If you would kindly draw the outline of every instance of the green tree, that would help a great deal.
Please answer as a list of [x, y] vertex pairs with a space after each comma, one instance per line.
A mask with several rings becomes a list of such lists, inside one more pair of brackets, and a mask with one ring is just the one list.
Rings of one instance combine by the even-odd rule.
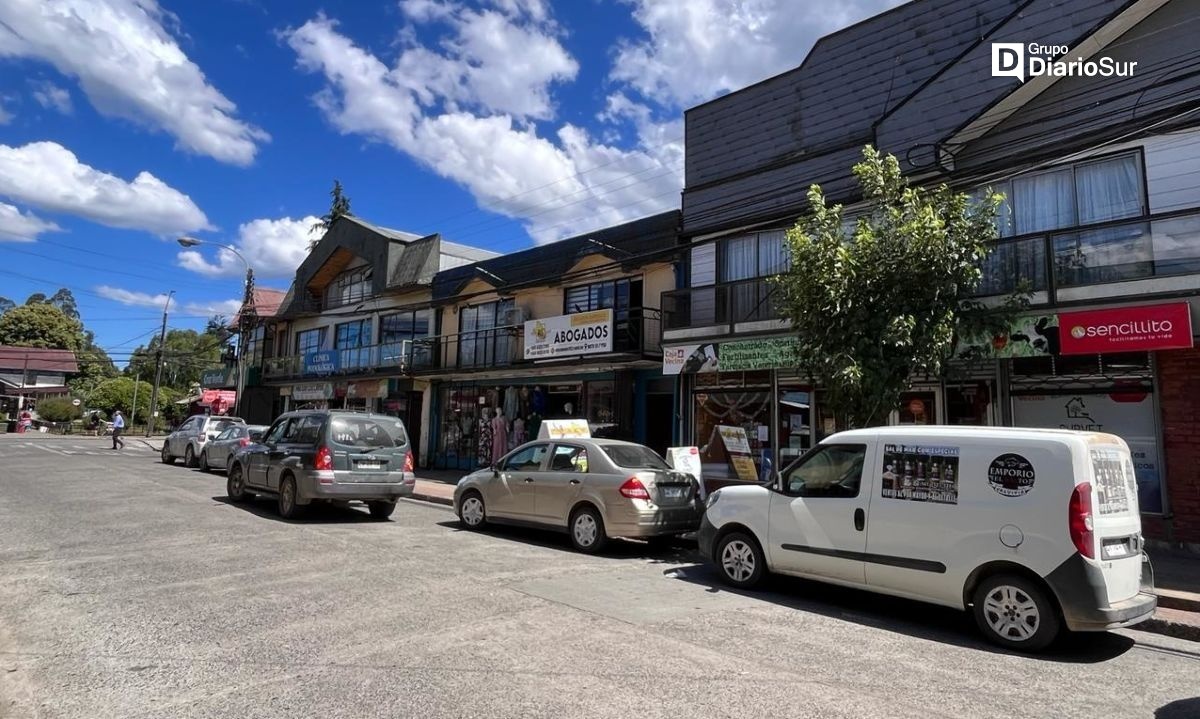
[[45, 304], [48, 300], [47, 296], [43, 293], [35, 292], [28, 297], [25, 304], [27, 305]]
[[72, 399], [63, 397], [53, 397], [44, 399], [37, 404], [37, 412], [40, 418], [50, 422], [67, 422], [78, 418], [81, 413], [80, 408], [73, 405]]
[[[350, 199], [346, 196], [339, 180], [335, 179], [333, 186], [330, 192], [331, 204], [329, 211], [310, 227], [312, 231], [326, 231], [338, 217], [352, 215]], [[309, 250], [315, 246], [319, 239], [315, 239], [310, 242]]]
[[2, 315], [6, 312], [14, 308], [16, 305], [13, 301], [5, 297], [0, 296], [0, 315]]
[[[88, 393], [84, 400], [86, 411], [100, 410], [110, 417], [115, 410], [120, 410], [128, 418], [133, 417], [140, 422], [144, 422], [148, 417], [153, 383], [144, 379], [137, 384], [137, 410], [135, 416], [133, 410], [135, 379], [128, 377], [117, 377], [100, 382]], [[159, 407], [165, 414], [168, 407], [181, 397], [179, 393], [169, 388], [160, 388], [159, 399]]]
[[78, 351], [83, 347], [83, 328], [79, 320], [68, 317], [57, 307], [44, 303], [34, 303], [11, 309], [0, 316], [0, 345], [8, 345], [28, 347], [62, 349]]
[[[830, 205], [819, 186], [813, 185], [808, 192], [811, 214], [786, 233], [791, 268], [776, 280], [778, 305], [799, 337], [799, 364], [825, 392], [840, 428], [884, 424], [914, 375], [944, 375], [959, 333], [995, 321], [981, 305], [968, 300], [982, 278], [981, 263], [997, 233], [994, 219], [1002, 197], [991, 192], [974, 199], [943, 186], [928, 189], [910, 186], [901, 173], [897, 159], [867, 146], [853, 171], [872, 210], [847, 234], [840, 205]], [[1014, 296], [1000, 312], [1014, 312], [1022, 300]]]
[[[174, 388], [183, 391], [198, 383], [203, 371], [220, 363], [224, 337], [188, 329], [174, 329], [168, 331], [163, 348], [163, 369], [161, 386]], [[149, 343], [136, 349], [124, 371], [125, 376], [133, 377], [139, 374], [143, 378], [154, 378], [160, 338], [155, 336]]]
[[49, 298], [44, 302], [59, 308], [66, 316], [77, 320], [81, 319], [75, 298], [70, 290], [64, 287], [59, 289], [56, 293]]

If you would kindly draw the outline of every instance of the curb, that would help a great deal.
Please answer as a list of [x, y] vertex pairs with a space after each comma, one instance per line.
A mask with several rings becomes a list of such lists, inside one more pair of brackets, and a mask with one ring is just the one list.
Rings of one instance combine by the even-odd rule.
[[1200, 643], [1200, 617], [1195, 613], [1159, 607], [1152, 618], [1139, 623], [1129, 628]]
[[409, 498], [410, 499], [432, 503], [447, 506], [453, 506], [453, 502], [452, 498], [414, 492]]

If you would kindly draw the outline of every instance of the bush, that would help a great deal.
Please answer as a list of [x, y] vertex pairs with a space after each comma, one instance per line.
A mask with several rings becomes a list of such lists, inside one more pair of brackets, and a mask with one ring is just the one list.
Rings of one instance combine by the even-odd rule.
[[80, 417], [80, 409], [72, 404], [72, 400], [64, 397], [46, 398], [37, 404], [37, 414], [43, 420], [51, 422], [66, 422]]

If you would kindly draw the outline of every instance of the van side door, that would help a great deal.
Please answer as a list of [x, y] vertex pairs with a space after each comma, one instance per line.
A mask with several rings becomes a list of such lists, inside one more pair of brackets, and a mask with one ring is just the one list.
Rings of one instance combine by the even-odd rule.
[[797, 463], [784, 470], [781, 484], [771, 491], [768, 525], [768, 554], [770, 565], [777, 571], [829, 579], [861, 585], [865, 583], [866, 517], [872, 483], [868, 472], [873, 446], [865, 443], [821, 445]]

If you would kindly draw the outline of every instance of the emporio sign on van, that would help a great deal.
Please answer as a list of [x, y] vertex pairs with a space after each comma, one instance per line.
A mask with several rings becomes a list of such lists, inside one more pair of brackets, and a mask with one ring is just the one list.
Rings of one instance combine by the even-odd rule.
[[1133, 75], [1138, 62], [1116, 60], [1107, 56], [1088, 58], [1079, 56], [1071, 57], [1069, 47], [1064, 45], [1044, 45], [1037, 43], [998, 43], [991, 43], [992, 77], [1015, 77], [1022, 82], [1031, 77], [1129, 77]]

